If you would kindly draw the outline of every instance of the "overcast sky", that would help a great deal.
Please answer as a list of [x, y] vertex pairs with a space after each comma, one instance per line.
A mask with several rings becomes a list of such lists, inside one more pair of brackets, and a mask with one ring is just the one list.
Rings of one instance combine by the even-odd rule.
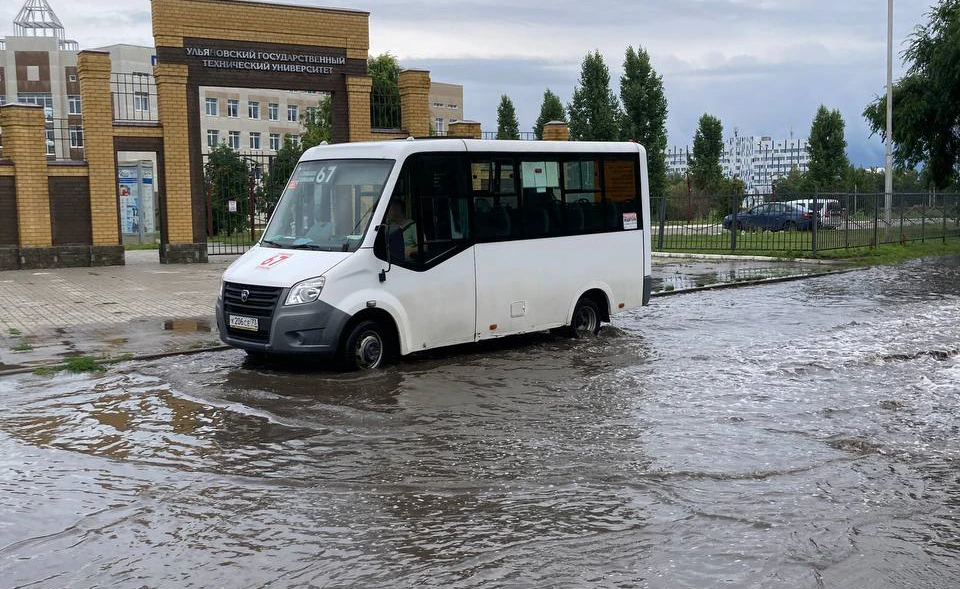
[[[851, 161], [861, 165], [883, 165], [883, 145], [878, 137], [871, 138], [861, 115], [866, 104], [884, 91], [886, 59], [886, 1], [870, 0], [529, 0], [523, 3], [512, 0], [337, 0], [318, 2], [291, 0], [285, 3], [353, 8], [370, 12], [370, 47], [373, 54], [390, 51], [404, 67], [430, 69], [433, 80], [464, 85], [465, 118], [480, 121], [484, 130], [494, 130], [500, 94], [508, 94], [517, 108], [521, 130], [530, 130], [539, 112], [544, 90], [550, 87], [566, 104], [571, 98], [584, 54], [598, 48], [611, 71], [612, 88], [617, 94], [625, 48], [629, 45], [646, 47], [664, 81], [669, 107], [669, 145], [690, 145], [699, 116], [706, 111], [722, 119], [726, 137], [733, 134], [806, 137], [816, 108], [821, 104], [840, 110], [845, 118]], [[152, 45], [149, 0], [48, 0], [65, 26], [68, 37], [79, 42], [81, 49], [122, 42]], [[903, 72], [899, 56], [914, 27], [923, 21], [933, 0], [895, 0], [895, 76]], [[0, 35], [12, 34], [12, 22], [23, 0], [0, 1]]]

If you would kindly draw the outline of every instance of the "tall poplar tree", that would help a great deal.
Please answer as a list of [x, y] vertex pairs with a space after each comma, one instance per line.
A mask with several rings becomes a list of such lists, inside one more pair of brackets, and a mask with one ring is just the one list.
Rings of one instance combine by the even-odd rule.
[[628, 46], [623, 67], [624, 73], [620, 79], [620, 96], [623, 107], [623, 112], [620, 121], [621, 138], [625, 140], [635, 140], [646, 148], [647, 154], [649, 182], [651, 196], [661, 196], [665, 194], [667, 186], [667, 174], [666, 155], [667, 141], [666, 122], [668, 109], [662, 79], [653, 68], [647, 51], [640, 47], [635, 51], [632, 46]]
[[619, 106], [617, 98], [610, 89], [610, 74], [598, 49], [592, 53], [588, 53], [583, 60], [578, 87], [574, 91], [572, 102], [568, 105], [570, 134], [572, 140], [616, 141], [619, 136], [618, 120]]
[[498, 120], [497, 139], [519, 139], [519, 127], [514, 106], [510, 98], [504, 94], [501, 99], [498, 109]]
[[694, 186], [701, 191], [717, 190], [723, 178], [721, 159], [723, 152], [723, 126], [719, 119], [709, 114], [704, 113], [699, 120], [698, 127], [694, 139], [692, 152], [690, 156], [689, 170], [692, 177]]
[[544, 94], [542, 105], [534, 128], [534, 132], [538, 140], [543, 140], [543, 128], [546, 123], [554, 121], [566, 121], [566, 113], [559, 97], [548, 88]]
[[821, 104], [813, 121], [808, 142], [808, 149], [810, 157], [808, 172], [809, 179], [817, 188], [831, 190], [840, 189], [842, 181], [850, 166], [846, 153], [847, 143], [844, 136], [845, 124], [841, 113], [836, 109], [831, 111]]

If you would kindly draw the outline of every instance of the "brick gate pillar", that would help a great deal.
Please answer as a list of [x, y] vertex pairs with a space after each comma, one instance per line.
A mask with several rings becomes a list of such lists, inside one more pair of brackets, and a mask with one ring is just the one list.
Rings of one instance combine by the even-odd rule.
[[551, 121], [544, 124], [542, 139], [548, 141], [569, 141], [569, 132], [568, 123], [561, 121]]
[[402, 128], [412, 137], [429, 137], [429, 94], [431, 82], [429, 72], [421, 70], [405, 70], [400, 72], [398, 82], [401, 98], [401, 112]]
[[207, 245], [196, 238], [202, 219], [194, 219], [194, 214], [200, 210], [194, 199], [202, 199], [203, 194], [193, 194], [196, 190], [202, 193], [202, 170], [195, 170], [195, 174], [201, 175], [195, 183], [191, 171], [191, 159], [190, 130], [188, 115], [188, 66], [181, 64], [160, 62], [154, 69], [157, 84], [159, 118], [164, 130], [165, 192], [167, 205], [160, 210], [166, 213], [164, 223], [166, 230], [161, 238], [160, 260], [164, 263], [207, 262]]
[[93, 265], [108, 264], [124, 264], [119, 222], [116, 160], [113, 139], [113, 100], [110, 83], [111, 61], [108, 52], [82, 51], [78, 55], [78, 75], [80, 86], [82, 114], [84, 130], [84, 156], [88, 165], [92, 238], [93, 249], [91, 253]]
[[55, 265], [55, 255], [52, 248], [52, 234], [46, 149], [45, 114], [42, 106], [11, 104], [0, 107], [0, 126], [3, 130], [3, 156], [14, 163], [20, 263], [21, 268], [49, 267]]
[[372, 140], [371, 100], [372, 80], [371, 76], [346, 76], [346, 86], [348, 109], [348, 136], [347, 140], [351, 142]]
[[455, 121], [449, 124], [448, 132], [448, 136], [455, 137], [475, 139], [481, 139], [482, 135], [481, 124], [475, 121]]

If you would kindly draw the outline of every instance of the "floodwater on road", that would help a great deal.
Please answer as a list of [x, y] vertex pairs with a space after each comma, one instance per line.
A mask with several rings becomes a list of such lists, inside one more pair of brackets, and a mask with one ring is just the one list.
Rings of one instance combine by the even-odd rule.
[[949, 588], [960, 578], [960, 259], [945, 259], [776, 284], [661, 298], [618, 319], [599, 338], [575, 341], [543, 334], [414, 358], [369, 376], [250, 364], [238, 351], [120, 365], [101, 375], [16, 376], [0, 380], [0, 582], [4, 587], [604, 587]]

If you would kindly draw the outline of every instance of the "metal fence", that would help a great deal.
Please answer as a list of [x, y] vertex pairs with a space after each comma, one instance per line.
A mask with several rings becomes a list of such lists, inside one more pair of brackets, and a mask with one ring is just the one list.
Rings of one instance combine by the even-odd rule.
[[[520, 132], [518, 139], [528, 141], [533, 141], [537, 140], [535, 132]], [[481, 132], [481, 139], [488, 140], [494, 140], [498, 139], [497, 132]]]
[[156, 81], [154, 75], [143, 73], [112, 73], [111, 78], [111, 86], [113, 113], [113, 121], [118, 122], [129, 123], [133, 122], [144, 123], [155, 123], [159, 121]]
[[401, 129], [402, 125], [401, 108], [401, 101], [398, 85], [386, 85], [382, 87], [377, 86], [371, 92], [371, 128], [378, 130], [386, 130], [395, 131]]
[[47, 119], [44, 131], [44, 139], [46, 154], [49, 159], [57, 161], [84, 161], [84, 136], [83, 127], [80, 117], [72, 117], [65, 119]]
[[[207, 201], [207, 221], [208, 255], [244, 253], [260, 236], [271, 213], [271, 194], [268, 186], [272, 164], [275, 156], [261, 153], [234, 153], [228, 157], [216, 156], [209, 154], [204, 155], [204, 176]], [[281, 187], [287, 182], [285, 177], [275, 184]]]
[[[816, 255], [817, 251], [870, 246], [886, 243], [904, 243], [960, 236], [960, 194], [931, 193], [895, 193], [888, 211], [884, 194], [828, 194], [779, 196], [765, 195], [737, 196], [689, 195], [652, 198], [651, 205], [653, 250], [660, 251], [731, 252], [735, 251], [778, 252]], [[786, 216], [773, 209], [764, 222], [768, 203], [797, 202], [809, 212], [809, 220]]]

